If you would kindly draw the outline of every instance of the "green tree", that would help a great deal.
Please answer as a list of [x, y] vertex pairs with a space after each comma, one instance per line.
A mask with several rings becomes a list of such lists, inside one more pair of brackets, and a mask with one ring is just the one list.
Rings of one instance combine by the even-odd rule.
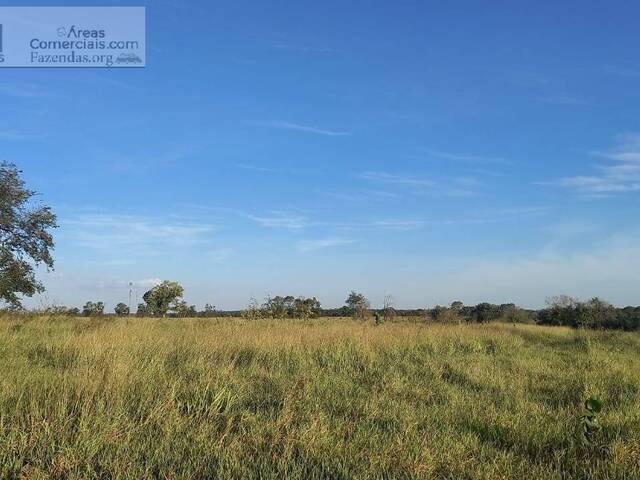
[[462, 310], [464, 307], [464, 305], [462, 301], [455, 301], [451, 303], [450, 308], [455, 312], [459, 314]]
[[304, 319], [317, 317], [320, 313], [321, 306], [319, 301], [315, 297], [307, 298], [301, 296], [294, 300], [293, 311], [293, 315], [298, 318], [302, 318]]
[[175, 316], [186, 318], [190, 317], [192, 318], [197, 316], [197, 308], [193, 305], [189, 306], [186, 301], [175, 301], [173, 305], [171, 306], [171, 310]]
[[104, 302], [97, 302], [87, 301], [83, 308], [82, 315], [87, 317], [100, 316], [104, 314]]
[[183, 287], [178, 282], [166, 281], [166, 280], [145, 293], [143, 298], [147, 305], [148, 313], [153, 315], [166, 316], [168, 310], [171, 308], [172, 304], [177, 305], [180, 299], [182, 298], [184, 291]]
[[345, 301], [347, 307], [350, 313], [360, 318], [365, 318], [369, 312], [370, 304], [368, 299], [362, 294], [358, 293], [354, 291], [351, 291], [348, 297]]
[[216, 307], [210, 303], [206, 303], [204, 309], [204, 316], [207, 317], [214, 317], [216, 314]]
[[49, 207], [41, 205], [34, 206], [30, 203], [36, 192], [27, 189], [24, 182], [20, 177], [20, 171], [12, 164], [0, 163], [0, 301], [14, 308], [22, 307], [18, 296], [24, 295], [29, 297], [44, 291], [44, 287], [35, 277], [35, 268], [42, 264], [49, 269], [53, 268], [53, 260], [50, 252], [55, 244], [49, 230], [57, 227], [56, 218]]
[[607, 302], [597, 297], [595, 297], [584, 303], [582, 309], [584, 312], [580, 321], [581, 325], [593, 328], [602, 328], [612, 321], [615, 317], [615, 310], [613, 306]]
[[139, 317], [145, 317], [150, 315], [150, 313], [146, 304], [144, 303], [139, 303], [137, 309], [136, 316]]
[[480, 323], [484, 323], [489, 322], [495, 320], [500, 317], [500, 308], [496, 305], [484, 302], [473, 307], [472, 316], [475, 321]]
[[129, 307], [125, 304], [123, 303], [119, 303], [115, 306], [114, 311], [117, 316], [125, 316], [129, 315], [130, 311]]
[[254, 320], [262, 318], [264, 315], [264, 313], [255, 297], [251, 297], [247, 306], [242, 312], [242, 317], [249, 320]]

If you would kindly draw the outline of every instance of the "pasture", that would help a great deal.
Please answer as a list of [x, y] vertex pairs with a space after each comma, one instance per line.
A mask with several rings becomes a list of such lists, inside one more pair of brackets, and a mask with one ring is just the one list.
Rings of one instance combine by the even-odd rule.
[[[640, 334], [497, 323], [465, 325], [426, 324], [400, 320], [378, 326], [350, 319], [286, 320], [3, 317], [0, 321], [0, 479], [90, 478], [103, 479], [283, 478], [548, 479], [640, 479]], [[583, 431], [584, 400], [594, 395], [604, 401], [598, 428], [586, 442]]]

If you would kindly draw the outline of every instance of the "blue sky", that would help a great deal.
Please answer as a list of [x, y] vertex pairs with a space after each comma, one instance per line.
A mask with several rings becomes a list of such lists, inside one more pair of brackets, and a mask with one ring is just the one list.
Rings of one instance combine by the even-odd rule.
[[[128, 301], [128, 282], [135, 282], [139, 296], [158, 278], [182, 281], [188, 302], [202, 306], [206, 301], [226, 309], [243, 307], [251, 295], [261, 299], [269, 294], [316, 295], [325, 306], [340, 306], [351, 288], [364, 292], [376, 306], [390, 292], [399, 307], [425, 307], [460, 299], [466, 303], [514, 301], [528, 307], [542, 306], [546, 296], [565, 293], [583, 298], [599, 295], [617, 304], [639, 304], [640, 275], [640, 117], [640, 60], [638, 56], [640, 3], [623, 1], [503, 2], [462, 1], [458, 2], [168, 1], [147, 2], [147, 68], [139, 69], [0, 69], [0, 159], [18, 164], [28, 182], [58, 214], [54, 272], [43, 275], [49, 292], [31, 303], [82, 305], [86, 300]], [[95, 5], [128, 5], [103, 0]], [[31, 2], [35, 5], [55, 5], [59, 2]], [[92, 5], [87, 0], [66, 5]]]

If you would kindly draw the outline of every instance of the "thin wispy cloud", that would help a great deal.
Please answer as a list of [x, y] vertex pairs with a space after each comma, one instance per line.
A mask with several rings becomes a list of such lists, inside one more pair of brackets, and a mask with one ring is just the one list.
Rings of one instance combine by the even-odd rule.
[[352, 244], [357, 242], [358, 240], [352, 238], [334, 237], [330, 237], [326, 238], [301, 240], [296, 246], [297, 250], [301, 252], [309, 252]]
[[435, 181], [416, 176], [400, 174], [394, 174], [382, 171], [366, 171], [359, 174], [359, 178], [367, 180], [399, 185], [406, 185], [422, 187], [432, 187], [436, 185]]
[[255, 171], [265, 173], [283, 173], [286, 171], [285, 170], [274, 168], [265, 167], [245, 164], [238, 163], [240, 164], [235, 164], [236, 167], [241, 169]]
[[12, 128], [4, 129], [0, 128], [0, 140], [11, 141], [34, 141], [46, 139], [47, 135], [45, 134], [32, 133], [16, 129], [10, 129]]
[[388, 219], [386, 220], [381, 220], [373, 221], [371, 224], [372, 227], [379, 227], [387, 229], [398, 230], [404, 231], [407, 230], [412, 230], [424, 227], [430, 224], [433, 224], [433, 222], [429, 222], [422, 220]]
[[447, 152], [429, 149], [425, 152], [431, 156], [437, 158], [456, 162], [476, 164], [512, 165], [515, 163], [512, 160], [500, 157], [464, 154]]
[[565, 95], [557, 95], [543, 96], [538, 98], [538, 100], [544, 103], [549, 103], [554, 104], [574, 106], [590, 106], [595, 105], [594, 101], [586, 98], [574, 95], [567, 94]]
[[479, 211], [474, 214], [467, 217], [434, 220], [415, 218], [390, 218], [375, 220], [362, 226], [368, 227], [404, 231], [428, 228], [446, 227], [468, 225], [477, 225], [498, 223], [511, 221], [517, 219], [542, 215], [548, 213], [550, 209], [547, 207], [515, 207], [510, 208]]
[[591, 175], [578, 175], [545, 182], [538, 182], [538, 184], [564, 187], [580, 194], [595, 197], [640, 191], [640, 133], [620, 136], [616, 145], [610, 151], [592, 152], [593, 155], [613, 162], [604, 166], [597, 164], [592, 167], [596, 172]]
[[333, 137], [349, 136], [353, 133], [346, 131], [329, 129], [289, 122], [262, 122], [258, 125], [275, 129], [302, 132], [317, 135]]
[[[189, 139], [182, 140], [172, 139], [171, 145], [163, 145], [159, 142], [143, 150], [139, 150], [129, 147], [124, 151], [114, 151], [110, 149], [106, 149], [95, 154], [104, 166], [115, 173], [132, 175], [137, 174], [158, 168], [158, 167], [188, 161], [189, 158], [201, 152], [204, 148], [201, 144], [197, 144]], [[130, 128], [136, 128], [138, 121], [131, 123]]]
[[302, 169], [283, 167], [277, 167], [258, 165], [242, 163], [236, 163], [234, 167], [244, 170], [267, 174], [292, 175], [296, 175], [315, 174], [319, 172], [319, 170], [309, 169]]
[[293, 215], [282, 212], [273, 212], [266, 216], [260, 216], [248, 214], [247, 218], [263, 227], [274, 228], [281, 228], [291, 230], [300, 230], [310, 225], [305, 217], [297, 215]]
[[288, 52], [309, 53], [340, 53], [340, 50], [328, 47], [323, 47], [302, 45], [288, 44], [281, 43], [273, 46], [276, 50]]
[[22, 83], [18, 85], [6, 83], [0, 83], [0, 95], [23, 98], [34, 98], [48, 96], [48, 91], [39, 85], [26, 83]]
[[417, 175], [401, 174], [393, 173], [382, 171], [366, 171], [357, 175], [358, 178], [373, 182], [377, 182], [404, 188], [409, 189], [409, 193], [417, 195], [429, 195], [441, 197], [458, 197], [473, 196], [477, 194], [477, 187], [481, 186], [481, 182], [472, 177], [462, 177], [434, 180]]
[[615, 66], [606, 66], [604, 70], [608, 73], [614, 75], [622, 77], [635, 78], [640, 78], [640, 68], [631, 68]]
[[192, 222], [175, 221], [165, 218], [153, 218], [135, 215], [126, 215], [100, 212], [82, 214], [67, 218], [63, 218], [60, 223], [64, 230], [64, 235], [73, 243], [81, 247], [123, 257], [132, 254], [144, 256], [158, 254], [163, 254], [169, 251], [178, 251], [183, 248], [205, 243], [208, 237], [220, 227]]
[[336, 200], [343, 201], [361, 203], [365, 203], [396, 199], [402, 197], [399, 194], [382, 190], [376, 190], [362, 189], [362, 190], [343, 192], [329, 191], [320, 193], [325, 196]]

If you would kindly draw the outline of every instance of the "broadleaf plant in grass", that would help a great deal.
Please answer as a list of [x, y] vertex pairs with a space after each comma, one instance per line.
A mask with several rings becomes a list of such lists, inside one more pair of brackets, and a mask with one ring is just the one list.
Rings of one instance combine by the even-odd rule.
[[582, 419], [582, 426], [583, 440], [588, 444], [592, 444], [595, 436], [600, 429], [600, 426], [598, 422], [598, 414], [602, 411], [603, 403], [598, 397], [593, 396], [585, 401], [585, 410]]

